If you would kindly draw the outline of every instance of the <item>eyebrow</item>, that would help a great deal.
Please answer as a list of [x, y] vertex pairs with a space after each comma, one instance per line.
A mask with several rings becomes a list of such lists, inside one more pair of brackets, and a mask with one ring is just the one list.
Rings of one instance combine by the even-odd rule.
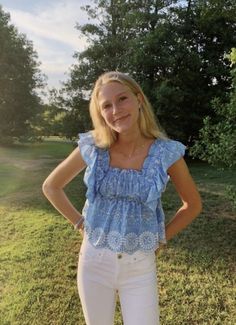
[[[122, 92], [117, 94], [115, 97], [119, 97], [120, 95], [128, 93], [126, 92], [128, 91], [124, 91]], [[109, 100], [105, 100], [105, 101], [101, 103], [101, 107], [102, 106], [107, 103], [109, 102]]]

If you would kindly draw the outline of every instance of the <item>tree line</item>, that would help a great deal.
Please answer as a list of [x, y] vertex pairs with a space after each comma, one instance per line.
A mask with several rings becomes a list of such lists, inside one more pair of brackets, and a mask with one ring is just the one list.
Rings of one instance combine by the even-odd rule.
[[[37, 54], [33, 48], [33, 44], [10, 23], [10, 16], [0, 8], [0, 141], [4, 143], [19, 140], [34, 139], [44, 135], [56, 134], [72, 139], [76, 138], [78, 133], [91, 128], [88, 110], [89, 95], [93, 85], [98, 76], [105, 71], [116, 70], [127, 72], [139, 82], [147, 95], [162, 126], [170, 137], [180, 140], [192, 148], [192, 154], [213, 163], [223, 157], [223, 164], [232, 165], [235, 157], [235, 78], [233, 54], [227, 57], [232, 48], [236, 47], [236, 3], [232, 0], [190, 0], [186, 1], [170, 0], [93, 0], [90, 4], [82, 8], [91, 21], [84, 25], [76, 25], [79, 34], [86, 37], [89, 45], [86, 50], [74, 53], [75, 63], [70, 70], [68, 79], [59, 90], [52, 89], [49, 104], [43, 104], [35, 89], [44, 86], [43, 76], [40, 72]], [[226, 144], [228, 149], [223, 149]]]
[[[226, 104], [232, 80], [230, 73], [229, 61], [225, 58], [225, 54], [230, 52], [231, 48], [235, 46], [236, 6], [233, 1], [205, 0], [174, 1], [170, 0], [141, 1], [123, 0], [117, 1], [102, 0], [84, 8], [85, 12], [91, 18], [91, 23], [84, 25], [77, 25], [77, 30], [89, 40], [89, 46], [85, 51], [75, 53], [74, 56], [78, 63], [73, 66], [69, 79], [60, 94], [63, 98], [70, 98], [62, 103], [71, 113], [73, 118], [78, 115], [78, 123], [87, 123], [84, 119], [84, 115], [87, 110], [86, 95], [90, 91], [95, 80], [102, 72], [110, 70], [120, 70], [131, 74], [142, 86], [153, 106], [156, 115], [169, 136], [178, 139], [191, 146], [198, 137], [205, 115], [214, 116], [215, 112], [211, 108], [211, 101], [216, 97]], [[72, 129], [67, 131], [69, 136]]]
[[37, 54], [33, 47], [33, 43], [27, 39], [25, 35], [18, 33], [17, 29], [10, 23], [10, 15], [4, 12], [0, 5], [0, 143], [12, 143], [14, 139], [26, 139], [33, 136], [36, 125], [36, 117], [41, 114], [40, 98], [36, 93], [36, 89], [42, 86], [43, 82], [43, 77], [40, 72]]

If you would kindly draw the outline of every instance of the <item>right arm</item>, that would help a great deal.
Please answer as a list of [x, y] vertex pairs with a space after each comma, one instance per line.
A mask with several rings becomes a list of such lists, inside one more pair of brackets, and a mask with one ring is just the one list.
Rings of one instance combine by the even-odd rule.
[[43, 184], [42, 189], [44, 194], [53, 206], [72, 224], [75, 225], [81, 217], [81, 215], [75, 208], [69, 200], [65, 193], [63, 189], [68, 183], [86, 167], [86, 164], [83, 159], [80, 152], [79, 147], [77, 147], [69, 156], [56, 167], [46, 179]]

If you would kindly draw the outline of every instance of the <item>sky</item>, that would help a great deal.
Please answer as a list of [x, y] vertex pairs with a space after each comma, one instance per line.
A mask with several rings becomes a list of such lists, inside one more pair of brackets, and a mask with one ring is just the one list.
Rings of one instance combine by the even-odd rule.
[[89, 3], [88, 0], [26, 0], [0, 0], [0, 4], [4, 11], [10, 13], [11, 18], [10, 22], [16, 27], [20, 33], [24, 33], [29, 40], [33, 41], [33, 46], [38, 54], [39, 60], [41, 62], [40, 69], [47, 77], [48, 88], [56, 87], [60, 89], [61, 81], [65, 81], [68, 77], [69, 67], [76, 62], [73, 56], [74, 52], [83, 50], [87, 47], [86, 39], [81, 37], [75, 28], [76, 22], [82, 25], [88, 21], [86, 12], [82, 11], [80, 7]]

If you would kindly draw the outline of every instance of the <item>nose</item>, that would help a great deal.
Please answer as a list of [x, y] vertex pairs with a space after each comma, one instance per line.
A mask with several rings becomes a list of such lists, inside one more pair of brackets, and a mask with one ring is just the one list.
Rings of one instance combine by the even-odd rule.
[[115, 103], [114, 103], [112, 107], [113, 114], [116, 114], [119, 110], [119, 105]]

